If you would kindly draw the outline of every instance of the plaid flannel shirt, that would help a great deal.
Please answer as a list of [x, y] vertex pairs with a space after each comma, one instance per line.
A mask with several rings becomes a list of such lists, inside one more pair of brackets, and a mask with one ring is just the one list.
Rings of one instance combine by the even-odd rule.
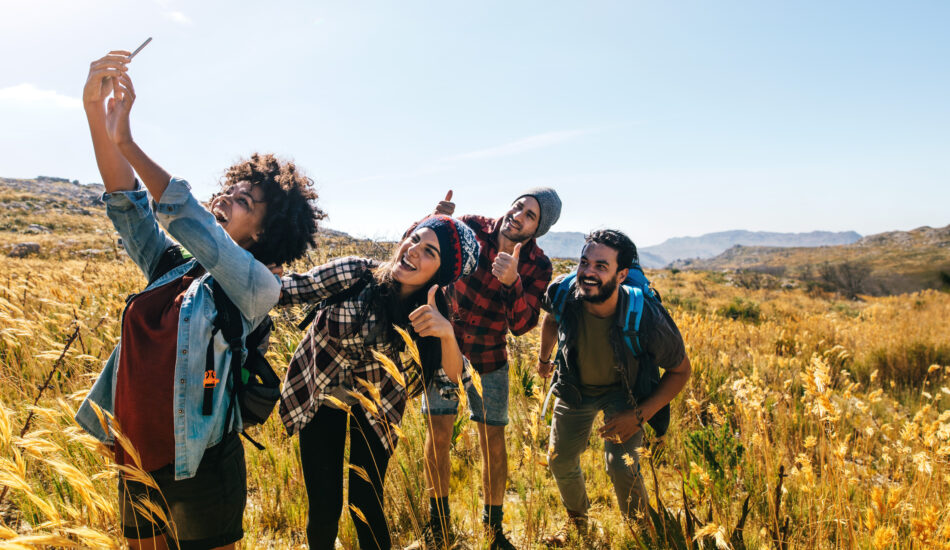
[[456, 319], [454, 326], [457, 339], [463, 355], [467, 357], [476, 371], [484, 374], [500, 369], [507, 363], [507, 331], [517, 336], [525, 334], [537, 325], [541, 306], [541, 299], [552, 277], [552, 264], [533, 238], [523, 244], [520, 252], [518, 270], [520, 277], [510, 288], [503, 285], [491, 272], [492, 265], [499, 251], [498, 236], [502, 220], [470, 215], [458, 218], [474, 230], [481, 247], [477, 267], [471, 275], [456, 282], [446, 290], [455, 311]]
[[[308, 423], [329, 395], [341, 387], [359, 393], [363, 398], [357, 398], [385, 448], [392, 454], [398, 440], [396, 427], [400, 423], [408, 398], [406, 388], [394, 379], [372, 354], [373, 349], [392, 359], [401, 370], [407, 369], [400, 358], [398, 344], [380, 337], [387, 332], [379, 324], [378, 316], [368, 304], [375, 282], [371, 280], [359, 293], [329, 307], [320, 310], [298, 346], [288, 368], [282, 390], [279, 410], [281, 419], [290, 435], [294, 434]], [[373, 259], [345, 257], [314, 268], [304, 274], [291, 274], [282, 278], [282, 292], [279, 305], [318, 303], [349, 288], [378, 265]], [[457, 387], [439, 368], [435, 381], [444, 393], [453, 393]]]

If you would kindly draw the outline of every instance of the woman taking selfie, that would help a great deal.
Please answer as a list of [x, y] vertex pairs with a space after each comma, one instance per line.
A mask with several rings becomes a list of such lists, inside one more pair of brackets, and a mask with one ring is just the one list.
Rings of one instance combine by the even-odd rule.
[[[174, 178], [144, 153], [131, 136], [129, 114], [136, 95], [126, 69], [131, 54], [117, 50], [91, 64], [83, 96], [98, 166], [103, 179], [107, 213], [121, 237], [127, 253], [149, 281], [147, 288], [129, 299], [121, 320], [121, 338], [76, 416], [81, 427], [114, 448], [116, 463], [131, 468], [119, 475], [119, 509], [124, 536], [132, 549], [187, 549], [232, 548], [243, 536], [242, 519], [247, 493], [243, 447], [236, 433], [241, 429], [240, 407], [232, 407], [231, 349], [212, 324], [219, 313], [211, 288], [220, 289], [239, 311], [244, 337], [265, 320], [280, 295], [280, 283], [265, 264], [280, 264], [300, 257], [314, 241], [317, 220], [322, 218], [310, 180], [298, 172], [293, 164], [278, 161], [273, 155], [256, 155], [227, 169], [219, 191], [205, 208], [198, 203], [185, 180]], [[97, 408], [109, 413], [132, 448], [116, 443], [113, 428], [100, 420]], [[165, 526], [142, 507], [145, 499], [160, 507], [170, 521]], [[133, 470], [144, 470], [154, 479], [158, 489], [133, 480]]]
[[[461, 379], [464, 359], [459, 350], [440, 287], [472, 272], [478, 259], [478, 243], [472, 230], [448, 216], [434, 216], [421, 221], [401, 243], [388, 261], [381, 263], [365, 258], [347, 257], [319, 266], [304, 274], [292, 274], [282, 279], [281, 305], [319, 303], [314, 321], [296, 350], [285, 379], [280, 408], [281, 417], [290, 434], [299, 433], [301, 461], [309, 502], [307, 534], [311, 549], [333, 549], [343, 504], [343, 462], [347, 431], [347, 417], [349, 413], [350, 465], [366, 471], [369, 482], [351, 468], [349, 475], [349, 502], [361, 549], [390, 549], [390, 536], [383, 510], [383, 479], [397, 440], [395, 427], [400, 423], [408, 398], [439, 378], [444, 388]], [[408, 329], [419, 349], [422, 367], [404, 366], [399, 359], [405, 343], [393, 325]], [[391, 358], [401, 373], [384, 367], [373, 351]]]

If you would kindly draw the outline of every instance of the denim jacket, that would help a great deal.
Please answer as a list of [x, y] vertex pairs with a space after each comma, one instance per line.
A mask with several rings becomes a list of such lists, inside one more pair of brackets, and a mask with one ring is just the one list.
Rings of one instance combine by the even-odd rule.
[[[270, 270], [232, 240], [211, 214], [195, 199], [187, 182], [173, 177], [157, 204], [143, 189], [103, 194], [108, 215], [122, 238], [128, 254], [148, 279], [166, 249], [174, 244], [169, 235], [193, 254], [194, 258], [152, 282], [145, 290], [158, 287], [180, 278], [198, 262], [208, 271], [192, 283], [185, 293], [180, 310], [174, 381], [175, 387], [173, 406], [174, 468], [176, 480], [193, 477], [206, 449], [220, 442], [225, 433], [226, 415], [231, 396], [230, 349], [220, 333], [214, 337], [214, 363], [217, 377], [227, 383], [219, 384], [213, 389], [213, 412], [209, 417], [202, 414], [204, 373], [208, 343], [211, 337], [216, 310], [210, 289], [213, 276], [241, 312], [245, 336], [261, 322], [278, 300], [280, 292], [280, 281]], [[89, 433], [104, 443], [113, 444], [113, 436], [102, 427], [92, 403], [113, 414], [120, 340], [77, 413], [76, 421]], [[234, 419], [227, 422], [229, 428], [241, 429], [239, 407], [233, 407]]]

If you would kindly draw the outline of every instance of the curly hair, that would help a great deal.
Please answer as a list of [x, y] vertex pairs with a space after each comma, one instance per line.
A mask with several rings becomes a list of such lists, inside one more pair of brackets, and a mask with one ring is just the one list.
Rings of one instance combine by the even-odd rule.
[[308, 247], [315, 245], [315, 235], [317, 231], [317, 222], [327, 216], [316, 205], [317, 194], [313, 188], [313, 181], [299, 171], [293, 162], [282, 161], [272, 154], [253, 153], [248, 159], [239, 162], [228, 168], [221, 183], [222, 190], [214, 197], [240, 182], [246, 182], [262, 188], [267, 209], [263, 220], [261, 237], [248, 249], [257, 260], [265, 264], [283, 264], [303, 257]]
[[619, 230], [607, 229], [602, 230], [596, 230], [592, 232], [585, 237], [585, 246], [592, 243], [598, 243], [609, 247], [617, 251], [617, 260], [618, 270], [632, 267], [639, 264], [639, 259], [637, 249], [632, 240], [625, 234]]

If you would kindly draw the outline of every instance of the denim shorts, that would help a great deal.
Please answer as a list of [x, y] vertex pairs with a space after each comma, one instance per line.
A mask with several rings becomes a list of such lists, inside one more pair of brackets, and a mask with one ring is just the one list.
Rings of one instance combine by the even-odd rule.
[[[470, 410], [470, 419], [477, 422], [492, 426], [506, 426], [509, 422], [508, 414], [509, 392], [509, 367], [506, 363], [505, 366], [497, 370], [481, 375], [482, 395], [479, 395], [474, 385], [466, 385], [466, 392]], [[422, 413], [433, 415], [457, 415], [459, 401], [443, 398], [435, 384], [431, 384], [423, 401]]]
[[[119, 493], [120, 513], [123, 535], [129, 539], [141, 539], [164, 535], [170, 548], [193, 549], [208, 549], [226, 545], [243, 539], [242, 520], [246, 502], [246, 470], [243, 447], [236, 431], [223, 437], [222, 442], [206, 450], [194, 477], [175, 481], [174, 468], [171, 464], [149, 473], [158, 485], [158, 490], [119, 475]], [[170, 527], [155, 518], [156, 523], [134, 505], [146, 498], [159, 507], [169, 518], [174, 526]]]

